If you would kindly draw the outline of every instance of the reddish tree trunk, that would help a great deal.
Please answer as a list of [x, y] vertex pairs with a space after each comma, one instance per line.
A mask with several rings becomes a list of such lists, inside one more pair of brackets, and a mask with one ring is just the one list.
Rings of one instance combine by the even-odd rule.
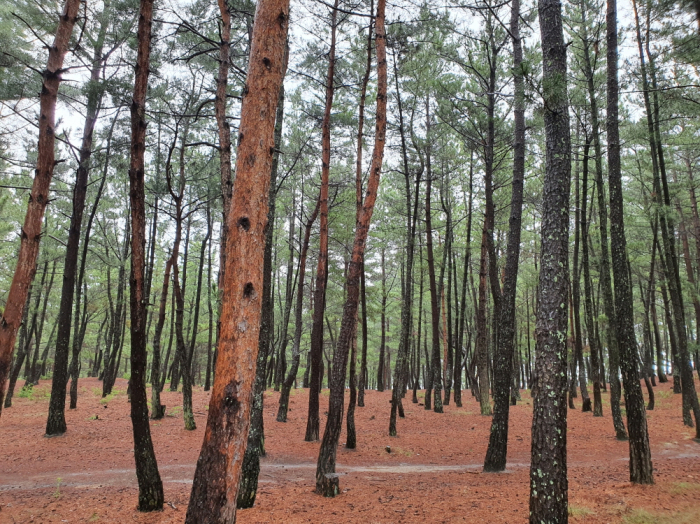
[[311, 337], [311, 376], [307, 422], [305, 441], [318, 441], [320, 428], [319, 407], [319, 398], [322, 380], [323, 324], [327, 276], [328, 256], [328, 195], [330, 160], [330, 119], [334, 93], [334, 80], [337, 15], [338, 0], [335, 1], [331, 17], [331, 39], [326, 86], [325, 110], [322, 125], [322, 171], [319, 214], [320, 220], [320, 241], [314, 297], [314, 310]]
[[9, 372], [15, 340], [21, 321], [29, 287], [34, 277], [40, 241], [42, 224], [55, 164], [54, 150], [55, 136], [55, 110], [58, 91], [61, 80], [63, 63], [80, 5], [80, 0], [66, 0], [63, 11], [59, 18], [58, 26], [53, 44], [49, 49], [49, 56], [46, 68], [42, 73], [42, 88], [40, 98], [39, 135], [36, 170], [24, 223], [20, 235], [20, 248], [17, 257], [17, 263], [4, 311], [0, 320], [0, 405], [3, 405], [5, 384]]
[[345, 378], [348, 355], [354, 332], [357, 319], [362, 261], [371, 219], [377, 196], [383, 159], [386, 127], [387, 70], [385, 30], [384, 26], [385, 0], [378, 0], [376, 17], [376, 49], [378, 78], [375, 141], [367, 190], [360, 217], [357, 222], [351, 261], [349, 265], [346, 289], [348, 293], [344, 307], [340, 333], [334, 357], [330, 378], [330, 395], [328, 416], [317, 464], [316, 479], [316, 492], [329, 497], [336, 496], [339, 492], [338, 476], [335, 472], [336, 453], [342, 425], [344, 402]]
[[238, 487], [250, 422], [252, 390], [256, 372], [261, 306], [265, 228], [267, 221], [269, 187], [274, 149], [275, 116], [279, 93], [284, 74], [285, 43], [287, 36], [289, 5], [288, 0], [261, 0], [257, 7], [246, 87], [242, 105], [235, 181], [228, 221], [229, 233], [226, 248], [226, 277], [224, 281], [219, 348], [204, 440], [197, 465], [186, 519], [187, 523], [235, 522]]

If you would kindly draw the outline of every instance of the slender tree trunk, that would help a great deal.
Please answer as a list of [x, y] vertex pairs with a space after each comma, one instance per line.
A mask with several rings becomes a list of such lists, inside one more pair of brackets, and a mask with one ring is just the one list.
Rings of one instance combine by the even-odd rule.
[[620, 384], [618, 376], [619, 370], [619, 351], [616, 335], [616, 326], [612, 287], [610, 275], [610, 259], [608, 241], [608, 227], [607, 222], [608, 204], [606, 200], [603, 180], [602, 149], [600, 139], [597, 102], [594, 81], [594, 72], [591, 62], [590, 51], [591, 43], [588, 39], [586, 21], [586, 9], [582, 1], [581, 8], [583, 23], [583, 33], [584, 61], [591, 112], [591, 124], [595, 158], [596, 179], [600, 233], [600, 280], [602, 291], [605, 316], [607, 320], [605, 331], [609, 355], [610, 402], [614, 428], [617, 438], [624, 441], [627, 436], [622, 418], [620, 406]]
[[509, 396], [512, 379], [515, 327], [515, 305], [520, 248], [525, 160], [525, 115], [524, 80], [522, 68], [522, 47], [519, 30], [520, 4], [519, 0], [513, 0], [511, 7], [510, 31], [513, 41], [513, 62], [515, 98], [514, 111], [514, 162], [505, 277], [501, 303], [496, 352], [494, 360], [494, 411], [488, 448], [484, 465], [484, 471], [504, 471], [506, 464], [508, 437], [509, 407]]
[[[462, 407], [461, 394], [461, 381], [462, 357], [464, 338], [464, 333], [466, 325], [466, 316], [467, 290], [468, 276], [470, 275], [471, 247], [472, 215], [473, 197], [473, 151], [470, 155], [469, 180], [469, 199], [467, 207], [467, 225], [466, 244], [462, 282], [461, 299], [461, 306], [458, 323], [457, 335], [457, 346], [461, 357], [455, 361], [455, 379], [459, 381], [455, 383], [455, 403], [457, 407]], [[465, 350], [464, 355], [464, 359], [466, 363], [467, 352]]]
[[650, 451], [644, 400], [639, 381], [637, 345], [634, 330], [632, 286], [626, 247], [626, 239], [624, 222], [618, 114], [619, 108], [617, 11], [616, 0], [608, 0], [607, 6], [607, 98], [608, 167], [610, 190], [610, 211], [611, 225], [612, 265], [615, 287], [616, 332], [619, 344], [621, 369], [623, 378], [629, 437], [630, 463], [630, 479], [632, 483], [653, 484], [653, 471]]
[[279, 403], [277, 418], [277, 422], [286, 422], [288, 409], [290, 390], [296, 378], [300, 360], [300, 346], [303, 326], [302, 321], [303, 306], [304, 286], [306, 267], [306, 263], [310, 240], [311, 230], [318, 215], [320, 204], [320, 194], [315, 207], [315, 208], [305, 225], [305, 231], [299, 261], [299, 272], [298, 285], [295, 309], [295, 329], [292, 352], [292, 363], [289, 371], [282, 388]]
[[[696, 429], [696, 439], [700, 440], [700, 408], [692, 372], [685, 318], [685, 313], [678, 260], [675, 243], [674, 225], [671, 216], [671, 203], [666, 170], [664, 150], [661, 140], [659, 106], [657, 89], [656, 68], [650, 46], [649, 17], [647, 23], [646, 49], [652, 86], [647, 85], [644, 90], [648, 98], [648, 88], [652, 87], [653, 119], [649, 127], [653, 129], [653, 139], [652, 150], [654, 145], [658, 156], [658, 175], [654, 175], [654, 189], [660, 210], [661, 235], [664, 252], [662, 266], [665, 270], [672, 307], [672, 318], [677, 339], [678, 365], [674, 362], [674, 371], [679, 368], [683, 398], [683, 408], [688, 415], [683, 416], [691, 423], [689, 411], [692, 411]], [[647, 102], [647, 111], [649, 120], [649, 106]]]
[[593, 415], [597, 417], [603, 417], [600, 376], [599, 350], [595, 333], [595, 324], [593, 311], [592, 286], [590, 273], [588, 221], [587, 216], [587, 196], [590, 146], [591, 142], [590, 137], [586, 137], [582, 165], [582, 185], [580, 225], [582, 240], [582, 264], [584, 283], [584, 303], [585, 317], [591, 363], [591, 379], [593, 383]]
[[580, 307], [581, 298], [580, 279], [581, 274], [579, 260], [580, 245], [582, 233], [581, 228], [581, 203], [578, 151], [576, 157], [576, 165], [575, 204], [576, 208], [575, 215], [575, 238], [572, 275], [573, 279], [572, 285], [570, 290], [571, 296], [570, 302], [572, 307], [573, 319], [572, 323], [574, 342], [574, 358], [575, 362], [578, 367], [578, 378], [582, 399], [582, 412], [588, 412], [592, 411], [591, 399], [588, 392], [585, 367], [583, 357], [583, 346]]
[[326, 81], [326, 94], [324, 115], [322, 125], [322, 171], [320, 205], [319, 209], [320, 221], [320, 241], [314, 297], [314, 307], [311, 337], [311, 377], [307, 423], [305, 441], [315, 441], [319, 439], [320, 424], [319, 411], [319, 397], [322, 384], [321, 370], [323, 347], [323, 323], [325, 308], [328, 259], [328, 192], [331, 150], [330, 135], [330, 119], [334, 93], [337, 16], [338, 0], [335, 1], [331, 17], [331, 42], [328, 56], [329, 60]]
[[[28, 350], [30, 348], [36, 320], [36, 313], [43, 290], [43, 286], [48, 262], [44, 263], [44, 271], [42, 275], [42, 279], [35, 301], [34, 311], [30, 311], [32, 294], [35, 290], [36, 283], [31, 283], [27, 298], [27, 303], [25, 307], [24, 320], [21, 327], [18, 348], [18, 352], [11, 370], [9, 384], [7, 394], [4, 400], [4, 404], [0, 406], [0, 411], [4, 405], [4, 409], [12, 406], [12, 400], [16, 383], [20, 374], [25, 358], [28, 358]], [[32, 317], [32, 322], [28, 322], [30, 316]]]
[[[78, 262], [80, 233], [85, 204], [92, 152], [93, 132], [102, 103], [103, 88], [100, 84], [103, 58], [102, 53], [109, 19], [110, 3], [106, 1], [100, 18], [101, 24], [94, 48], [90, 79], [88, 87], [87, 109], [73, 195], [73, 210], [69, 231], [63, 275], [63, 285], [57, 334], [56, 355], [61, 354], [61, 365], [67, 364], [70, 341], [71, 318], [74, 294], [76, 290], [74, 331], [70, 369], [71, 382], [70, 393], [70, 409], [77, 408], [77, 384], [79, 372], [79, 357], [82, 344], [79, 334], [81, 306], [81, 291], [85, 264], [81, 262], [79, 273]], [[65, 415], [58, 415], [58, 410], [65, 411], [65, 390], [68, 377], [67, 370], [61, 369], [60, 375], [66, 379], [62, 384], [54, 379], [49, 410], [49, 420], [53, 418], [60, 423], [61, 417], [65, 427]], [[60, 391], [56, 391], [58, 397], [54, 400], [54, 383]], [[61, 426], [50, 423], [53, 431]], [[76, 275], [79, 281], [76, 286]]]
[[568, 109], [566, 59], [560, 3], [553, 0], [538, 0], [543, 59], [544, 117], [546, 137], [546, 168], [543, 192], [539, 294], [537, 304], [537, 330], [535, 384], [533, 395], [533, 411], [530, 480], [530, 524], [550, 523], [565, 524], [568, 520], [568, 491], [566, 447], [566, 345], [567, 309], [561, 305], [567, 302], [568, 286], [569, 202], [571, 167], [570, 133]]
[[375, 22], [375, 32], [377, 67], [377, 99], [375, 133], [375, 140], [367, 189], [360, 218], [357, 223], [346, 287], [347, 297], [344, 308], [338, 344], [335, 351], [330, 384], [330, 395], [328, 417], [318, 457], [316, 476], [316, 492], [328, 497], [333, 497], [339, 493], [338, 477], [335, 471], [336, 455], [342, 424], [344, 403], [345, 377], [348, 355], [356, 322], [359, 299], [360, 275], [367, 236], [377, 196], [384, 152], [386, 126], [387, 80], [386, 37], [384, 25], [385, 13], [385, 0], [378, 0]]
[[19, 251], [12, 281], [0, 322], [0, 406], [4, 400], [5, 385], [10, 369], [16, 336], [19, 329], [28, 292], [35, 273], [44, 213], [49, 200], [49, 191], [55, 164], [54, 146], [55, 142], [55, 111], [59, 86], [62, 79], [63, 64], [80, 5], [80, 0], [66, 0], [63, 10], [60, 16], [53, 44], [49, 49], [49, 55], [46, 68], [42, 73], [42, 88], [40, 98], [39, 133], [36, 169], [24, 223], [21, 230]]
[[[437, 413], [443, 413], [442, 400], [442, 382], [440, 358], [440, 337], [439, 330], [440, 316], [438, 302], [439, 298], [437, 287], [433, 249], [431, 209], [431, 194], [432, 182], [431, 159], [431, 146], [427, 144], [425, 154], [426, 175], [427, 179], [425, 203], [426, 229], [426, 245], [431, 303], [432, 346], [431, 359], [431, 368], [433, 376], [432, 386], [433, 394], [433, 410]], [[430, 141], [430, 115], [426, 110], [426, 134]], [[429, 100], [425, 106], [429, 110]]]
[[[43, 302], [40, 322], [35, 339], [35, 347], [34, 360], [31, 365], [30, 372], [27, 376], [26, 385], [30, 384], [37, 385], [41, 375], [37, 373], [41, 370], [36, 366], [38, 365], [37, 358], [39, 354], [43, 330], [49, 298], [53, 287], [54, 279], [56, 272], [57, 259], [54, 259], [52, 266], [51, 276], [47, 287], [43, 292]], [[57, 325], [57, 320], [52, 329], [52, 336]], [[29, 358], [29, 354], [27, 352], [27, 358]], [[45, 360], [45, 355], [42, 360]]]
[[229, 232], [226, 248], [226, 276], [222, 295], [221, 328], [214, 384], [212, 391], [204, 440], [197, 465], [186, 520], [188, 524], [208, 522], [235, 522], [238, 488], [250, 421], [252, 391], [255, 377], [259, 343], [265, 229], [267, 222], [269, 188], [275, 145], [274, 140], [275, 112], [284, 75], [289, 4], [287, 0], [261, 0], [257, 7], [253, 32], [246, 91], [242, 102], [235, 186], [228, 218]]
[[131, 143], [129, 175], [132, 231], [131, 242], [130, 304], [131, 314], [131, 414], [134, 442], [134, 454], [139, 490], [138, 510], [143, 511], [162, 510], [164, 498], [163, 488], [158, 469], [150, 432], [145, 382], [146, 366], [147, 361], [145, 332], [147, 316], [148, 297], [144, 293], [145, 239], [145, 217], [144, 160], [146, 133], [145, 108], [148, 80], [153, 9], [153, 0], [141, 0], [138, 28], [138, 46], [131, 116]]

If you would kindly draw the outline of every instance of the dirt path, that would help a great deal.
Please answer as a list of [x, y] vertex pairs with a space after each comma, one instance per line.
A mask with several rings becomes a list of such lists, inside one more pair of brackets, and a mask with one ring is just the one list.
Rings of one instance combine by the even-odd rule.
[[[512, 411], [508, 470], [500, 475], [480, 473], [491, 419], [479, 416], [477, 402], [465, 391], [465, 407], [447, 406], [444, 415], [437, 415], [416, 404], [406, 403], [407, 419], [399, 421], [399, 438], [386, 437], [389, 393], [366, 392], [366, 407], [357, 409], [358, 449], [351, 451], [339, 446], [338, 457], [342, 496], [326, 500], [312, 493], [318, 443], [303, 443], [306, 391], [296, 390], [292, 397], [289, 423], [283, 425], [275, 421], [277, 394], [267, 393], [265, 415], [267, 457], [263, 458], [257, 506], [239, 513], [238, 523], [290, 522], [376, 523], [403, 522], [527, 522], [531, 408], [528, 396]], [[50, 383], [42, 383], [29, 398], [17, 398], [13, 407], [3, 411], [0, 430], [0, 522], [112, 522], [169, 523], [182, 522], [205, 423], [208, 395], [200, 390], [195, 391], [196, 432], [184, 431], [177, 392], [164, 394], [169, 416], [151, 426], [168, 505], [163, 512], [144, 516], [135, 511], [137, 493], [125, 380], [117, 382], [117, 394], [105, 401], [99, 398], [99, 382], [92, 378], [81, 381], [79, 409], [67, 412], [68, 431], [64, 437], [47, 439], [43, 435]], [[649, 487], [631, 486], [628, 481], [628, 443], [615, 441], [607, 404], [604, 419], [577, 411], [569, 411], [568, 450], [571, 522], [682, 523], [700, 523], [700, 445], [692, 440], [693, 430], [684, 427], [680, 418], [680, 396], [670, 394], [668, 385], [657, 388], [657, 410], [648, 414], [657, 485]]]

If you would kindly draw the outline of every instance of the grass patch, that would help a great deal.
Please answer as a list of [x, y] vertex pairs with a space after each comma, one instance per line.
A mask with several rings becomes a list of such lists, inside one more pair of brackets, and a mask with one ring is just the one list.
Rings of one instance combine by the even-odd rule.
[[414, 455], [414, 451], [408, 450], [401, 448], [391, 448], [391, 453], [394, 454], [404, 455], [405, 456], [410, 457]]
[[27, 398], [31, 399], [33, 396], [34, 391], [33, 388], [33, 384], [30, 383], [22, 387], [20, 391], [18, 392], [17, 396], [20, 398]]
[[696, 524], [700, 519], [700, 508], [694, 508], [688, 511], [672, 512], [665, 514], [652, 512], [642, 509], [637, 509], [622, 519], [623, 524]]
[[166, 416], [171, 417], [177, 417], [181, 415], [182, 411], [183, 411], [182, 406], [173, 406], [166, 414]]
[[584, 517], [589, 516], [595, 514], [592, 510], [586, 507], [570, 504], [568, 507], [568, 515], [572, 517]]
[[53, 492], [53, 497], [58, 500], [61, 496], [60, 488], [62, 479], [59, 477], [58, 476], [56, 483], [56, 489], [54, 493]]
[[700, 491], [700, 483], [680, 482], [675, 482], [669, 490], [669, 493], [676, 495], [680, 495], [692, 493]]

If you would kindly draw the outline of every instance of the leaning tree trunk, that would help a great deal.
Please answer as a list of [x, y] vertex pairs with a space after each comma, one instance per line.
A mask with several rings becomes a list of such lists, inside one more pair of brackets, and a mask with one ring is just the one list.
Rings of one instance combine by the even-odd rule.
[[605, 192], [603, 180], [602, 149], [600, 138], [596, 92], [594, 81], [594, 72], [590, 55], [591, 51], [586, 30], [586, 9], [584, 2], [580, 3], [583, 22], [583, 46], [585, 71], [591, 114], [591, 127], [595, 158], [595, 164], [600, 236], [600, 273], [601, 291], [607, 323], [605, 327], [605, 332], [609, 355], [610, 402], [614, 429], [618, 439], [625, 440], [627, 436], [622, 418], [620, 406], [620, 384], [618, 376], [619, 370], [619, 351], [616, 335], [616, 325], [612, 286], [610, 275], [610, 261], [607, 224], [608, 204], [605, 198]]
[[323, 322], [325, 309], [328, 257], [328, 190], [331, 152], [330, 139], [330, 119], [334, 93], [336, 36], [338, 0], [335, 1], [331, 17], [331, 39], [326, 85], [325, 109], [322, 125], [322, 169], [320, 203], [319, 213], [320, 217], [320, 241], [314, 297], [314, 307], [311, 337], [311, 376], [306, 433], [304, 441], [318, 441], [320, 428], [319, 407], [319, 397], [322, 383]]
[[514, 110], [514, 160], [509, 232], [505, 273], [505, 279], [501, 301], [498, 335], [498, 343], [494, 360], [494, 411], [488, 448], [484, 465], [484, 471], [503, 471], [506, 465], [509, 412], [509, 397], [512, 377], [515, 330], [515, 305], [520, 247], [525, 161], [525, 114], [524, 80], [522, 68], [522, 47], [519, 30], [520, 0], [513, 0], [511, 7], [511, 15], [510, 30], [513, 41], [513, 62], [515, 99]]
[[28, 292], [35, 273], [43, 220], [45, 209], [49, 201], [49, 191], [55, 165], [55, 113], [58, 90], [62, 78], [63, 64], [80, 5], [80, 0], [66, 0], [58, 25], [53, 43], [49, 49], [49, 56], [46, 68], [42, 73], [42, 88], [40, 98], [39, 133], [36, 169], [24, 222], [21, 230], [19, 251], [12, 281], [0, 322], [0, 405], [3, 405], [5, 385], [10, 369], [16, 336], [21, 322]]
[[215, 375], [203, 444], [195, 473], [186, 519], [187, 524], [210, 522], [235, 522], [237, 497], [243, 456], [247, 440], [250, 420], [252, 389], [255, 376], [259, 337], [265, 228], [267, 221], [269, 186], [274, 152], [274, 132], [276, 108], [284, 74], [284, 59], [289, 13], [288, 0], [261, 0], [257, 5], [245, 94], [242, 102], [237, 161], [236, 178], [228, 220], [229, 236], [226, 247], [226, 275], [222, 297], [221, 329]]
[[[46, 431], [47, 436], [61, 435], [66, 431], [65, 410], [66, 387], [68, 380], [68, 360], [70, 345], [72, 315], [78, 263], [80, 235], [87, 191], [90, 159], [92, 152], [93, 132], [100, 108], [103, 90], [99, 85], [102, 68], [102, 49], [107, 29], [108, 13], [108, 2], [101, 17], [101, 27], [96, 40], [88, 90], [87, 108], [79, 157], [79, 161], [73, 193], [72, 208], [63, 272], [62, 289], [58, 317], [54, 370]], [[71, 368], [72, 374], [77, 370], [80, 346], [74, 346]], [[79, 314], [81, 308], [77, 307], [75, 312]], [[70, 404], [74, 407], [73, 397]]]
[[610, 192], [611, 244], [612, 267], [615, 286], [615, 302], [617, 334], [628, 424], [630, 459], [630, 482], [642, 484], [653, 484], [653, 473], [644, 400], [639, 380], [638, 365], [638, 352], [634, 329], [632, 285], [626, 246], [624, 222], [619, 130], [618, 114], [619, 108], [617, 13], [616, 0], [607, 0], [607, 113], [608, 167]]
[[145, 331], [146, 327], [148, 298], [144, 293], [145, 243], [146, 231], [145, 208], [144, 159], [146, 135], [145, 107], [148, 82], [153, 6], [153, 0], [141, 0], [138, 28], [138, 44], [133, 97], [131, 108], [131, 145], [129, 174], [132, 233], [131, 242], [130, 304], [131, 336], [131, 414], [134, 442], [134, 454], [139, 490], [138, 510], [143, 511], [161, 510], [164, 502], [163, 488], [158, 469], [150, 432], [145, 380], [147, 359]]
[[313, 212], [306, 223], [304, 237], [299, 259], [298, 282], [297, 294], [295, 308], [295, 329], [292, 352], [292, 362], [286, 378], [282, 386], [277, 417], [277, 422], [286, 422], [291, 388], [295, 381], [300, 361], [300, 347], [302, 332], [302, 321], [304, 290], [304, 286], [306, 267], [306, 263], [310, 240], [311, 230], [317, 217], [320, 203], [320, 194]]
[[355, 329], [359, 299], [360, 276], [365, 245], [378, 191], [384, 151], [386, 128], [387, 82], [386, 37], [384, 25], [385, 11], [385, 0], [378, 0], [375, 22], [377, 69], [377, 100], [375, 134], [375, 140], [367, 189], [360, 218], [357, 222], [351, 260], [349, 265], [346, 289], [347, 295], [344, 307], [339, 338], [334, 357], [330, 380], [330, 393], [328, 417], [319, 453], [316, 474], [316, 492], [328, 497], [336, 496], [339, 492], [338, 476], [335, 472], [336, 456], [343, 416], [346, 367], [349, 351]]
[[571, 168], [570, 133], [568, 108], [566, 60], [566, 46], [564, 42], [560, 2], [554, 0], [538, 0], [543, 58], [544, 118], [546, 138], [546, 161], [543, 191], [541, 240], [541, 257], [536, 336], [536, 352], [535, 387], [533, 391], [533, 411], [530, 480], [530, 524], [552, 523], [563, 524], [568, 522], [568, 492], [566, 442], [566, 388], [567, 355], [566, 350], [567, 310], [562, 304], [567, 304], [568, 290], [569, 199]]

